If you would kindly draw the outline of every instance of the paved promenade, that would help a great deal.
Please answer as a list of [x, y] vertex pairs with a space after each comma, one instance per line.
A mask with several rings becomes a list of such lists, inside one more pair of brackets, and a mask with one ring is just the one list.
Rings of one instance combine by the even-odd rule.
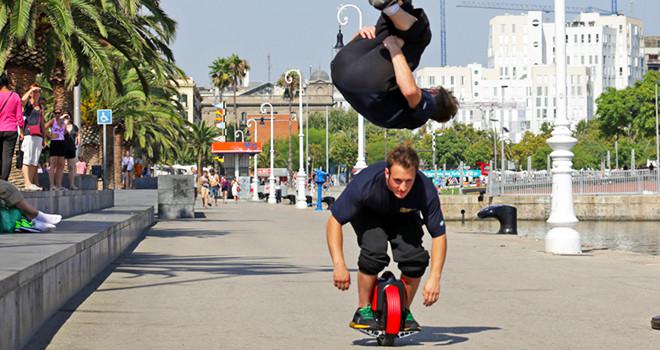
[[[325, 242], [324, 227], [328, 212], [300, 211], [292, 206], [242, 202], [202, 211], [203, 219], [158, 222], [135, 249], [120, 260], [109, 275], [85, 295], [82, 302], [69, 305], [36, 337], [28, 348], [71, 349], [351, 349], [375, 345], [375, 341], [347, 327], [357, 303], [356, 284], [347, 292], [336, 291], [331, 282], [331, 266]], [[530, 238], [456, 232], [461, 223], [449, 222], [449, 248], [440, 301], [430, 308], [422, 307], [420, 298], [416, 299], [412, 310], [425, 331], [399, 342], [412, 348], [499, 349], [659, 349], [660, 331], [650, 330], [650, 317], [660, 314], [660, 257], [613, 251], [595, 251], [590, 255], [578, 257], [553, 256], [542, 253], [543, 241]], [[346, 228], [345, 251], [355, 281], [355, 263], [358, 251], [352, 229]]]

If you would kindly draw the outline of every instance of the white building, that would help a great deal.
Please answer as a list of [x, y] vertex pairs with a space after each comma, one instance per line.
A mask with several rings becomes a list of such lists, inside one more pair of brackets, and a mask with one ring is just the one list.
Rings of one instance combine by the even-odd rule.
[[201, 114], [202, 98], [199, 90], [193, 78], [189, 77], [185, 79], [176, 79], [176, 89], [179, 94], [179, 101], [185, 111], [185, 115], [181, 116], [191, 123], [199, 123], [201, 120]]
[[[420, 87], [432, 87], [440, 85], [452, 90], [462, 105], [457, 121], [470, 124], [479, 129], [509, 130], [507, 136], [515, 142], [519, 141], [527, 130], [537, 133], [544, 122], [552, 123], [556, 115], [555, 80], [555, 52], [554, 23], [545, 23], [541, 12], [529, 12], [525, 14], [496, 16], [490, 22], [488, 56], [489, 68], [474, 64], [462, 67], [421, 68], [415, 74]], [[618, 15], [602, 16], [597, 13], [583, 13], [567, 24], [568, 117], [574, 125], [581, 120], [592, 118], [596, 111], [595, 101], [607, 87], [625, 88], [641, 78], [644, 70], [641, 46], [642, 24], [640, 20]]]

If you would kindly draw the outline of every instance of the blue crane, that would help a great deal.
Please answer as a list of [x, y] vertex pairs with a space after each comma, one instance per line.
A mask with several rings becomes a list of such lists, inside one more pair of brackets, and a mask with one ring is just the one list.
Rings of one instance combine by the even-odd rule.
[[[457, 5], [457, 7], [476, 8], [511, 10], [532, 11], [540, 11], [546, 13], [554, 12], [554, 7], [549, 5], [531, 4], [505, 3], [501, 2], [481, 1], [469, 1], [465, 0]], [[612, 6], [611, 10], [606, 10], [594, 7], [578, 7], [566, 6], [566, 13], [597, 12], [604, 15], [617, 14], [617, 0], [612, 0]]]

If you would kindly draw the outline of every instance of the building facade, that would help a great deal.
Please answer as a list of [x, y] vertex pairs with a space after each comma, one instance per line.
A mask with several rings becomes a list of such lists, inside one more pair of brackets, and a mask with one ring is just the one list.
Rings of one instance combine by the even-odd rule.
[[[544, 123], [553, 123], [556, 116], [555, 65], [555, 38], [554, 23], [545, 23], [542, 12], [529, 12], [525, 14], [497, 16], [490, 20], [488, 56], [489, 67], [473, 64], [462, 67], [433, 67], [419, 69], [416, 73], [417, 82], [421, 87], [428, 88], [441, 85], [453, 91], [462, 104], [456, 121], [469, 124], [479, 129], [492, 129], [515, 142], [521, 140], [526, 130], [538, 133]], [[568, 23], [566, 29], [567, 61], [568, 118], [574, 126], [578, 121], [592, 119], [596, 112], [596, 100], [607, 87], [624, 88], [641, 79], [644, 72], [641, 40], [643, 31], [642, 21], [621, 15], [602, 16], [597, 13], [582, 13], [574, 20]]]
[[202, 119], [202, 97], [200, 93], [200, 90], [193, 79], [189, 77], [185, 79], [176, 79], [176, 89], [179, 94], [178, 101], [184, 109], [184, 115], [181, 116], [191, 123], [199, 123]]
[[643, 50], [645, 67], [645, 71], [649, 71], [651, 70], [656, 71], [660, 71], [660, 36], [645, 36], [644, 39], [644, 45]]
[[[295, 97], [291, 100], [284, 97], [284, 89], [269, 82], [262, 83], [258, 82], [252, 82], [246, 87], [240, 88], [236, 93], [236, 108], [234, 108], [234, 91], [224, 91], [221, 95], [213, 89], [201, 89], [202, 103], [201, 111], [202, 119], [209, 124], [214, 124], [216, 104], [224, 100], [226, 107], [226, 123], [234, 125], [238, 123], [244, 126], [247, 120], [256, 116], [260, 116], [260, 107], [262, 103], [268, 102], [273, 105], [274, 114], [281, 115], [290, 115], [293, 120], [297, 120], [299, 112], [299, 98]], [[325, 111], [327, 107], [332, 107], [335, 103], [333, 96], [334, 88], [327, 73], [320, 70], [313, 73], [303, 86], [303, 114], [310, 112]], [[278, 122], [277, 129], [281, 127]], [[278, 120], [282, 118], [278, 116]]]

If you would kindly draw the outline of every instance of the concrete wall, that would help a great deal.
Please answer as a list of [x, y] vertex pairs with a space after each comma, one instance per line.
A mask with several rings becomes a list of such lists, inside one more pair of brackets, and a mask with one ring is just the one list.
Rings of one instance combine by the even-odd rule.
[[[74, 178], [74, 182], [80, 190], [97, 190], [98, 186], [99, 178], [94, 175], [76, 175]], [[49, 173], [42, 173], [38, 175], [39, 186], [45, 189], [50, 189], [49, 177]], [[70, 188], [69, 183], [68, 177], [68, 173], [66, 171], [63, 175], [62, 184], [66, 189]]]
[[[634, 195], [618, 196], [574, 196], [575, 210], [578, 219], [584, 221], [598, 221], [602, 220], [615, 221], [653, 221], [660, 220], [660, 195]], [[547, 220], [550, 214], [551, 196], [512, 196], [484, 197], [484, 202], [478, 202], [478, 195], [473, 193], [464, 195], [444, 195], [440, 196], [443, 213], [446, 220], [461, 220], [461, 209], [466, 209], [465, 220], [477, 220], [476, 213], [488, 204], [509, 204], [517, 207], [518, 220]]]
[[38, 262], [24, 267], [12, 275], [0, 280], [0, 349], [19, 349], [25, 345], [36, 330], [70, 298], [76, 294], [141, 235], [142, 231], [154, 223], [153, 207], [148, 207], [119, 218], [105, 230], [76, 243], [62, 246], [62, 250], [49, 256], [45, 256]]
[[68, 217], [111, 207], [114, 205], [114, 192], [110, 190], [103, 191], [89, 190], [78, 190], [74, 191], [50, 191], [28, 192], [23, 192], [25, 199], [31, 204], [40, 210], [49, 213], [54, 213], [62, 215], [64, 217]]

